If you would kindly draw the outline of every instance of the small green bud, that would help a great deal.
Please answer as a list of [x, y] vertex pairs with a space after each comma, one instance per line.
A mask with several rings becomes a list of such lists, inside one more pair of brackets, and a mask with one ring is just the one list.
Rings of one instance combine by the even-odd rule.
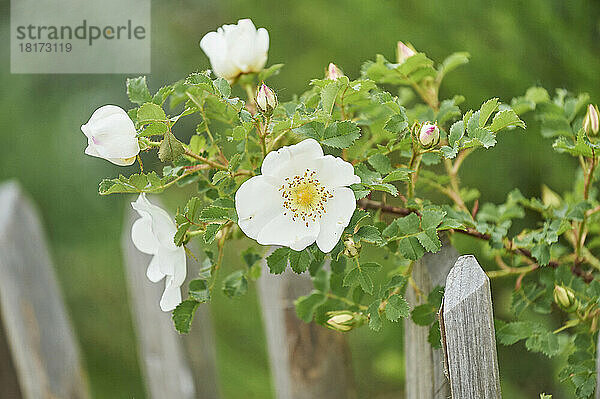
[[576, 310], [579, 306], [578, 302], [573, 291], [567, 287], [555, 285], [554, 290], [554, 300], [557, 305], [567, 312], [572, 312]]
[[440, 138], [440, 132], [438, 127], [436, 124], [426, 123], [422, 125], [422, 126], [419, 132], [419, 141], [421, 145], [425, 148], [430, 148], [434, 146], [439, 142]]
[[342, 70], [335, 65], [334, 63], [330, 63], [327, 70], [325, 78], [329, 80], [336, 80], [341, 77], [345, 76]]
[[598, 108], [596, 105], [589, 104], [587, 110], [583, 123], [583, 127], [584, 131], [588, 134], [594, 134], [594, 135], [598, 133], [600, 129], [600, 124]]
[[367, 320], [366, 316], [362, 314], [345, 310], [343, 311], [331, 311], [326, 313], [327, 319], [326, 326], [331, 329], [342, 332], [346, 332], [351, 330], [356, 327], [363, 325]]
[[256, 98], [256, 103], [258, 108], [260, 112], [266, 115], [271, 115], [274, 109], [277, 107], [278, 103], [277, 97], [273, 90], [263, 83], [262, 83], [258, 91]]
[[356, 243], [351, 237], [348, 237], [344, 242], [345, 249], [344, 250], [344, 254], [348, 257], [354, 257], [358, 256], [359, 252], [360, 244]]

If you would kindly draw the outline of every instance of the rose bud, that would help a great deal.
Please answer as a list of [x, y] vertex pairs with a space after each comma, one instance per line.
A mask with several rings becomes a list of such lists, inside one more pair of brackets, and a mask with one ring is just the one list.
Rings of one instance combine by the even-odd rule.
[[574, 292], [570, 289], [566, 287], [556, 285], [553, 292], [554, 298], [555, 303], [567, 312], [573, 312], [578, 308], [579, 304], [575, 297]]
[[325, 314], [328, 318], [326, 325], [329, 328], [341, 332], [346, 332], [365, 323], [366, 317], [362, 314], [349, 311], [332, 311]]
[[600, 125], [599, 114], [597, 106], [589, 104], [587, 110], [584, 120], [583, 124], [583, 128], [586, 133], [596, 135], [599, 131]]
[[258, 91], [256, 98], [256, 103], [260, 112], [269, 116], [277, 106], [278, 102], [277, 97], [273, 90], [263, 83], [262, 83]]
[[397, 60], [399, 64], [401, 64], [407, 60], [409, 58], [415, 55], [416, 53], [412, 48], [404, 44], [403, 42], [399, 41], [397, 47]]
[[419, 134], [419, 141], [421, 145], [425, 148], [429, 148], [435, 145], [439, 142], [440, 138], [440, 132], [438, 126], [435, 124], [426, 123], [422, 125]]
[[334, 63], [330, 63], [328, 67], [328, 69], [326, 73], [326, 79], [331, 80], [336, 80], [341, 77], [345, 76], [341, 69], [337, 67]]

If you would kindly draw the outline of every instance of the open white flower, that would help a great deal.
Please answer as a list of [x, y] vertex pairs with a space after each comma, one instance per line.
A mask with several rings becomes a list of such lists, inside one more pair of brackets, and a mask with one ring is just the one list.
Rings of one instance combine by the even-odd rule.
[[135, 127], [133, 122], [122, 108], [112, 105], [106, 105], [97, 109], [92, 115], [87, 123], [81, 126], [81, 129], [88, 139], [88, 145], [84, 152], [88, 155], [103, 158], [119, 166], [127, 166], [133, 164], [140, 150]]
[[264, 245], [281, 245], [299, 251], [316, 242], [322, 252], [330, 252], [338, 242], [344, 229], [348, 225], [356, 206], [356, 201], [353, 191], [346, 186], [360, 182], [360, 178], [354, 174], [353, 166], [340, 158], [329, 155], [324, 156], [321, 146], [313, 139], [307, 139], [297, 144], [282, 148], [267, 155], [263, 162], [261, 170], [262, 175], [253, 177], [242, 184], [236, 193], [235, 204], [241, 230], [249, 237]]
[[176, 231], [176, 226], [166, 211], [148, 201], [143, 192], [135, 202], [131, 203], [132, 207], [138, 212], [141, 218], [135, 221], [132, 227], [132, 240], [137, 249], [147, 254], [154, 255], [147, 269], [147, 276], [151, 282], [157, 282], [165, 278], [165, 289], [160, 302], [160, 306], [163, 311], [171, 311], [182, 301], [180, 288], [186, 277], [186, 257], [184, 248], [175, 246], [173, 239]]
[[237, 25], [224, 25], [215, 32], [209, 32], [200, 40], [200, 46], [209, 58], [214, 73], [218, 76], [231, 81], [243, 73], [259, 72], [264, 66], [267, 60], [267, 54], [269, 46], [269, 36], [267, 30], [263, 28], [257, 30], [251, 19], [243, 19], [238, 21]]

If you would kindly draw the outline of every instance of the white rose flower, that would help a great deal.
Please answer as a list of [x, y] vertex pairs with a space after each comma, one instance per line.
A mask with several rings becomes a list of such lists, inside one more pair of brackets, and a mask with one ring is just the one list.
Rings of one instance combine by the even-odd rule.
[[88, 155], [103, 158], [117, 165], [122, 166], [132, 165], [135, 161], [136, 157], [140, 151], [135, 127], [133, 122], [122, 108], [112, 105], [105, 105], [94, 112], [88, 122], [80, 127], [88, 139], [88, 145], [84, 152]]
[[165, 289], [160, 302], [160, 306], [163, 311], [171, 311], [182, 301], [180, 287], [186, 279], [186, 255], [183, 247], [177, 247], [173, 240], [176, 230], [176, 226], [166, 211], [148, 201], [143, 192], [135, 202], [131, 203], [132, 207], [138, 212], [141, 218], [135, 221], [132, 227], [132, 240], [137, 249], [146, 254], [154, 255], [147, 269], [147, 276], [151, 282], [157, 282], [165, 278]]
[[242, 184], [235, 195], [235, 204], [241, 230], [249, 237], [264, 245], [283, 245], [299, 252], [316, 241], [320, 250], [325, 253], [330, 252], [338, 242], [344, 229], [348, 225], [356, 206], [356, 201], [353, 191], [346, 186], [360, 182], [360, 178], [354, 174], [354, 169], [351, 164], [339, 158], [324, 154], [318, 142], [313, 139], [307, 139], [297, 144], [282, 148], [267, 155], [263, 162], [261, 169], [262, 175], [253, 177]]
[[243, 19], [238, 21], [237, 25], [224, 25], [215, 32], [209, 32], [200, 40], [200, 46], [209, 58], [213, 71], [217, 76], [225, 78], [230, 82], [241, 74], [245, 73], [258, 72], [262, 70], [267, 60], [267, 54], [269, 46], [269, 36], [267, 30], [263, 28], [257, 30], [253, 23], [250, 19]]

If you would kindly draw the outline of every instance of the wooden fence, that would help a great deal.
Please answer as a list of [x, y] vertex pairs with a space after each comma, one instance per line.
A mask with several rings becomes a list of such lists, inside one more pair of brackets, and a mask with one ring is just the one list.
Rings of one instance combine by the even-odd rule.
[[[0, 398], [52, 398], [85, 399], [89, 397], [86, 377], [80, 362], [78, 346], [61, 296], [37, 213], [15, 182], [0, 185]], [[414, 265], [412, 278], [421, 292], [428, 292], [437, 285], [446, 285], [440, 317], [443, 348], [435, 351], [427, 342], [427, 329], [405, 321], [406, 399], [439, 399], [451, 397], [456, 399], [501, 398], [491, 296], [489, 280], [473, 256], [459, 256], [446, 241], [440, 253], [427, 255]], [[313, 324], [304, 324], [296, 316], [292, 300], [311, 291], [310, 277], [286, 271], [281, 277], [268, 274], [265, 261], [265, 271], [258, 284], [270, 362], [277, 399], [355, 398], [356, 394], [349, 351], [344, 335]], [[180, 336], [174, 331], [169, 313], [160, 312], [158, 303], [163, 287], [148, 281], [144, 273], [151, 257], [137, 251], [131, 242], [130, 231], [135, 215], [128, 209], [123, 236], [123, 250], [133, 313], [138, 339], [140, 360], [146, 380], [147, 395], [152, 398], [188, 398], [217, 399], [219, 395], [214, 339], [209, 306], [201, 306], [189, 336]], [[425, 299], [410, 287], [406, 297], [413, 307]]]

